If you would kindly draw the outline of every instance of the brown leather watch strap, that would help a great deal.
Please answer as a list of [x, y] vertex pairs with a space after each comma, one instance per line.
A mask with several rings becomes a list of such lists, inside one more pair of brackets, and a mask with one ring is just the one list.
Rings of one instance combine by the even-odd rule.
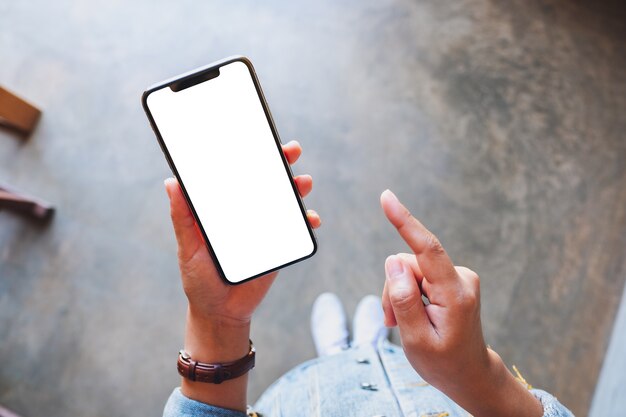
[[255, 365], [255, 348], [250, 340], [250, 348], [248, 354], [242, 358], [235, 361], [224, 363], [206, 363], [198, 362], [192, 359], [189, 353], [183, 350], [179, 352], [177, 365], [178, 373], [183, 377], [192, 381], [219, 384], [226, 380], [233, 379], [243, 375], [250, 371]]

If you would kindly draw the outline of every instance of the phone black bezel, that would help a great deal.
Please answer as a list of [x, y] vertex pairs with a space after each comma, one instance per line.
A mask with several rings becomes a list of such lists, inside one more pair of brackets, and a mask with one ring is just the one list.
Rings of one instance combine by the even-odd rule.
[[[142, 105], [164, 155], [171, 170], [178, 180], [188, 205], [198, 225], [208, 250], [223, 281], [230, 285], [239, 285], [309, 258], [313, 256], [317, 251], [318, 246], [315, 234], [308, 220], [304, 203], [299, 193], [289, 164], [282, 150], [282, 143], [276, 128], [268, 105], [251, 61], [246, 56], [232, 56], [182, 74], [151, 86], [142, 95]], [[158, 90], [169, 87], [173, 84], [183, 82], [203, 75], [237, 61], [244, 63], [248, 69], [258, 95], [284, 166], [303, 217], [313, 245], [313, 251], [307, 255], [237, 282], [230, 281], [226, 276], [217, 257], [214, 252], [209, 239], [201, 223], [183, 182], [154, 120], [147, 103], [147, 99], [150, 94]], [[201, 82], [210, 82], [210, 80]]]

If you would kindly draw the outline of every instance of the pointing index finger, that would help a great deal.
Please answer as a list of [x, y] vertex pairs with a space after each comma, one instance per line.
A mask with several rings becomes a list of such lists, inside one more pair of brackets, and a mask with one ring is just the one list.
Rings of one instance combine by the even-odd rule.
[[428, 281], [432, 282], [448, 280], [457, 278], [457, 273], [448, 255], [434, 234], [424, 227], [409, 211], [390, 190], [385, 190], [381, 196], [381, 204], [386, 216], [415, 254], [422, 272]]

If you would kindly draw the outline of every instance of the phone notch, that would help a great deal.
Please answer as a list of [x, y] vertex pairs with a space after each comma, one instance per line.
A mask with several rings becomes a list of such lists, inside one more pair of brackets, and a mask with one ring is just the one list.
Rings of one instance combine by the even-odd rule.
[[206, 81], [219, 77], [220, 73], [219, 68], [214, 68], [198, 74], [195, 74], [189, 77], [173, 83], [170, 85], [170, 89], [174, 92], [178, 92], [186, 89]]

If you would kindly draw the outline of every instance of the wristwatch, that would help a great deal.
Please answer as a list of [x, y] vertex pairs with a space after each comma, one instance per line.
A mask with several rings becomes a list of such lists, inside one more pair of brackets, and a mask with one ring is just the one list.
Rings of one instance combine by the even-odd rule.
[[249, 341], [249, 351], [247, 355], [235, 361], [224, 363], [204, 363], [193, 360], [190, 354], [184, 350], [179, 351], [177, 366], [178, 372], [181, 376], [192, 381], [219, 384], [227, 380], [236, 378], [245, 374], [255, 367], [255, 349], [251, 340]]

